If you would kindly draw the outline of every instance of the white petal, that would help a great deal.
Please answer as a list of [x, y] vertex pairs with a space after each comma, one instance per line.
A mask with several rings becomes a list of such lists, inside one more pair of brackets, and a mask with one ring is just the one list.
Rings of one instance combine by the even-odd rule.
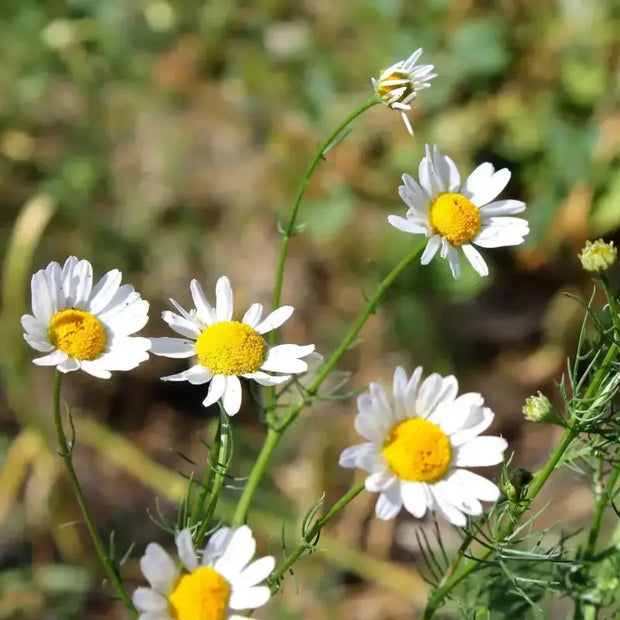
[[251, 588], [243, 589], [239, 591], [234, 590], [232, 591], [229, 603], [229, 607], [234, 610], [253, 609], [263, 606], [269, 599], [271, 595], [269, 587], [263, 586], [257, 586]]
[[457, 433], [468, 426], [470, 419], [476, 423], [480, 421], [484, 401], [481, 395], [476, 393], [468, 393], [462, 395], [456, 399], [443, 401], [441, 405], [437, 407], [430, 419], [433, 423], [439, 425], [442, 430], [449, 436]]
[[80, 260], [73, 270], [73, 292], [71, 305], [77, 308], [84, 309], [88, 307], [88, 303], [93, 283], [93, 272], [92, 265], [87, 260]]
[[186, 319], [186, 318], [170, 311], [163, 311], [161, 317], [169, 325], [171, 329], [182, 336], [195, 340], [199, 337], [202, 331], [196, 321]]
[[[94, 361], [83, 361], [79, 363], [79, 367], [85, 372], [94, 377], [107, 380], [111, 378], [111, 372], [101, 367], [98, 363], [99, 359]], [[60, 366], [58, 370], [61, 370]]]
[[92, 290], [87, 310], [96, 315], [104, 309], [114, 296], [118, 290], [120, 286], [122, 275], [119, 270], [115, 269], [108, 272], [102, 276]]
[[294, 309], [292, 306], [282, 306], [272, 312], [261, 322], [255, 328], [259, 334], [265, 334], [279, 327], [292, 316]]
[[216, 314], [219, 321], [229, 321], [232, 319], [233, 311], [233, 295], [230, 280], [225, 276], [221, 276], [216, 283]]
[[227, 579], [229, 582], [234, 583], [238, 575], [247, 565], [254, 556], [256, 548], [256, 542], [249, 527], [245, 525], [234, 531], [227, 547], [223, 554], [214, 564], [214, 569]]
[[44, 270], [40, 270], [32, 276], [31, 283], [31, 303], [34, 317], [43, 324], [48, 325], [51, 318], [57, 311], [51, 294], [50, 294], [48, 278], [47, 274]]
[[460, 279], [460, 265], [458, 253], [456, 249], [450, 246], [448, 249], [447, 256], [451, 271], [454, 279]]
[[477, 437], [459, 447], [457, 451], [455, 462], [457, 467], [467, 467], [488, 466], [497, 464], [503, 462], [503, 453], [507, 447], [507, 441], [501, 437], [487, 436]]
[[460, 511], [467, 515], [478, 516], [482, 514], [483, 509], [480, 503], [467, 488], [460, 484], [459, 479], [448, 478], [438, 482], [431, 487], [433, 492], [436, 497], [440, 495], [448, 502]]
[[365, 488], [370, 492], [379, 492], [383, 490], [388, 486], [393, 483], [395, 477], [392, 473], [386, 470], [387, 471], [373, 473], [365, 478]]
[[171, 590], [177, 578], [177, 569], [175, 563], [168, 553], [158, 543], [150, 543], [147, 547], [145, 553], [140, 560], [140, 565], [142, 572], [153, 590], [166, 597]]
[[[413, 128], [410, 121], [405, 112], [401, 112], [401, 117], [405, 125], [406, 129], [409, 134], [409, 135], [413, 136], [414, 134]], [[409, 105], [406, 109], [410, 109]]]
[[198, 567], [198, 563], [195, 550], [192, 541], [192, 537], [190, 532], [187, 528], [177, 534], [175, 541], [177, 547], [178, 555], [185, 568], [190, 572], [194, 571]]
[[486, 430], [491, 424], [494, 418], [493, 412], [488, 407], [472, 407], [469, 415], [459, 431], [450, 436], [450, 440], [453, 447], [457, 447], [471, 440]]
[[[58, 364], [57, 369], [61, 372], [66, 373], [74, 371], [80, 369], [80, 362], [73, 358], [67, 357], [68, 358]], [[108, 373], [103, 374], [102, 378], [106, 379], [110, 378], [110, 374]], [[98, 376], [97, 374], [93, 376]]]
[[248, 565], [239, 575], [233, 585], [234, 589], [248, 588], [256, 585], [266, 579], [273, 570], [275, 566], [275, 558], [271, 556], [265, 556]]
[[56, 350], [48, 355], [37, 358], [32, 360], [35, 365], [46, 366], [53, 366], [59, 364], [68, 359], [68, 356], [63, 352], [59, 350]]
[[43, 337], [34, 337], [26, 333], [22, 335], [24, 339], [34, 350], [41, 352], [46, 353], [54, 350], [54, 346], [50, 343]]
[[204, 565], [209, 565], [222, 556], [229, 544], [233, 534], [233, 530], [227, 527], [222, 527], [213, 533], [208, 542], [203, 554], [202, 563]]
[[431, 151], [428, 143], [425, 147], [425, 156], [421, 161], [419, 167], [419, 178], [421, 186], [426, 190], [429, 196], [433, 197], [446, 190], [445, 189], [442, 180], [438, 177], [433, 165]]
[[226, 388], [226, 377], [217, 373], [210, 382], [209, 387], [206, 398], [203, 401], [203, 406], [207, 407], [213, 404], [219, 400], [223, 395]]
[[469, 176], [461, 188], [461, 193], [471, 199], [472, 196], [483, 188], [494, 173], [494, 168], [492, 164], [488, 162], [485, 162], [477, 167]]
[[290, 375], [269, 375], [266, 373], [257, 371], [253, 373], [249, 373], [242, 375], [244, 378], [255, 381], [261, 385], [269, 387], [279, 385], [287, 381], [291, 378]]
[[243, 317], [242, 322], [250, 326], [255, 329], [260, 322], [262, 317], [263, 311], [263, 305], [259, 303], [253, 303], [250, 307], [246, 312]]
[[464, 469], [456, 469], [450, 474], [449, 479], [453, 479], [457, 481], [469, 491], [473, 495], [480, 500], [492, 502], [497, 501], [500, 495], [500, 490], [494, 483], [484, 477]]
[[400, 488], [400, 482], [396, 481], [389, 487], [388, 487], [380, 494], [376, 504], [375, 511], [377, 518], [384, 520], [389, 520], [394, 518], [399, 513], [402, 506], [402, 500]]
[[368, 442], [363, 444], [347, 447], [341, 454], [339, 458], [339, 465], [344, 468], [358, 468], [360, 459], [371, 452], [375, 453], [377, 449], [375, 444]]
[[423, 483], [411, 482], [401, 482], [401, 491], [403, 503], [406, 510], [416, 518], [422, 518], [426, 512], [428, 507], [427, 492]]
[[242, 398], [242, 388], [241, 383], [237, 376], [228, 376], [226, 379], [226, 386], [223, 395], [222, 402], [224, 409], [229, 416], [234, 416], [240, 410]]
[[208, 301], [201, 286], [197, 280], [193, 279], [190, 283], [190, 291], [198, 316], [205, 324], [210, 325], [218, 321], [218, 317], [216, 312]]
[[187, 381], [193, 385], [201, 385], [211, 380], [214, 374], [201, 364], [197, 364], [182, 372], [164, 377], [162, 377], [162, 380], [169, 381]]
[[421, 376], [422, 376], [423, 368], [419, 365], [414, 371], [406, 386], [405, 395], [405, 404], [407, 417], [412, 417], [417, 416], [416, 405], [418, 394], [418, 387]]
[[481, 207], [493, 200], [500, 194], [509, 182], [511, 174], [507, 167], [496, 172], [474, 193], [470, 199], [472, 203], [478, 207]]
[[401, 367], [397, 367], [394, 371], [392, 392], [393, 394], [393, 405], [394, 421], [402, 420], [407, 416], [406, 401], [406, 391], [408, 379], [405, 370]]
[[151, 338], [151, 347], [150, 351], [155, 355], [173, 358], [186, 358], [195, 355], [195, 341], [184, 339], [164, 337], [160, 338]]
[[142, 329], [148, 321], [148, 316], [149, 304], [146, 300], [138, 299], [108, 320], [108, 326], [115, 335], [119, 335], [128, 336]]
[[433, 373], [426, 378], [422, 383], [419, 389], [415, 409], [418, 416], [425, 418], [433, 414], [434, 406], [440, 396], [443, 384], [443, 377], [437, 373]]
[[409, 174], [403, 174], [402, 179], [405, 187], [407, 191], [405, 195], [406, 199], [399, 190], [399, 193], [408, 206], [416, 209], [423, 213], [429, 201], [429, 195]]
[[395, 215], [390, 215], [387, 217], [389, 224], [401, 231], [414, 234], [426, 234], [427, 230], [427, 227], [409, 218], [405, 218]]
[[148, 612], [165, 612], [168, 607], [168, 602], [164, 597], [149, 588], [139, 587], [134, 592], [132, 596], [132, 601], [134, 605], [139, 611]]
[[467, 520], [464, 514], [461, 512], [445, 498], [442, 494], [435, 491], [435, 484], [430, 487], [433, 496], [434, 504], [442, 516], [449, 522], [458, 527], [465, 527], [467, 524]]
[[489, 273], [487, 264], [482, 256], [472, 245], [468, 244], [463, 244], [461, 247], [467, 259], [478, 274], [483, 277], [488, 276]]
[[430, 238], [425, 248], [420, 260], [421, 264], [425, 265], [429, 263], [435, 255], [441, 244], [441, 239], [440, 235], [435, 235]]
[[526, 208], [526, 203], [518, 200], [499, 200], [501, 201], [491, 202], [480, 208], [480, 212], [483, 217], [514, 215], [523, 212]]
[[133, 286], [127, 284], [120, 286], [112, 298], [103, 309], [97, 315], [102, 322], [107, 323], [119, 314], [123, 312], [132, 304], [140, 300], [140, 294], [134, 290]]

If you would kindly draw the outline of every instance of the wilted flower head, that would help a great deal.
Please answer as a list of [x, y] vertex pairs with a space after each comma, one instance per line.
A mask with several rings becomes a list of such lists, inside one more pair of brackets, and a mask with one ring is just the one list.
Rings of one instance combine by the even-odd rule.
[[612, 241], [608, 243], [601, 238], [593, 242], [588, 241], [580, 254], [579, 258], [584, 269], [591, 272], [600, 272], [608, 269], [617, 261], [617, 249]]
[[408, 59], [399, 61], [383, 71], [378, 79], [371, 78], [376, 92], [381, 98], [385, 104], [394, 109], [399, 110], [409, 134], [413, 135], [413, 130], [410, 122], [405, 112], [411, 109], [410, 103], [415, 99], [417, 92], [430, 87], [430, 80], [437, 76], [433, 71], [435, 65], [415, 65], [423, 52], [423, 48], [418, 48]]

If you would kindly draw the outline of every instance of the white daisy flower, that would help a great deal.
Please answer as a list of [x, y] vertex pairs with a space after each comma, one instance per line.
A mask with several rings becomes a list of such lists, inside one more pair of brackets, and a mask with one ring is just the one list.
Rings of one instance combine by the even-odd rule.
[[427, 510], [440, 512], [450, 523], [462, 527], [466, 525], [466, 515], [482, 515], [480, 500], [495, 502], [501, 493], [494, 483], [464, 468], [496, 465], [502, 461], [507, 442], [498, 436], [477, 436], [488, 428], [495, 416], [478, 393], [467, 393], [457, 398], [458, 386], [456, 377], [433, 374], [420, 383], [423, 368], [417, 367], [409, 380], [403, 368], [398, 367], [394, 373], [393, 386], [393, 403], [389, 402], [382, 388], [376, 383], [370, 383], [369, 393], [359, 396], [355, 428], [368, 442], [345, 449], [340, 456], [341, 467], [364, 469], [370, 473], [364, 482], [367, 491], [380, 493], [376, 508], [377, 517], [385, 520], [394, 518], [404, 505], [407, 511], [417, 518], [423, 517]]
[[258, 585], [272, 572], [276, 560], [271, 556], [265, 556], [249, 564], [255, 554], [256, 542], [249, 527], [243, 526], [234, 531], [225, 527], [218, 530], [212, 535], [199, 563], [188, 528], [182, 531], [175, 538], [179, 558], [182, 568], [158, 543], [150, 543], [140, 561], [141, 569], [151, 588], [137, 587], [132, 597], [134, 605], [140, 613], [139, 620], [246, 620], [246, 616], [230, 612], [259, 608], [270, 599], [270, 588]]
[[[294, 310], [292, 306], [281, 306], [262, 319], [263, 307], [260, 303], [252, 304], [240, 322], [232, 320], [233, 310], [233, 295], [229, 279], [223, 276], [218, 279], [216, 286], [216, 304], [214, 309], [208, 302], [199, 283], [195, 279], [190, 282], [190, 289], [195, 308], [188, 313], [175, 300], [170, 300], [179, 314], [167, 310], [162, 313], [163, 320], [176, 332], [185, 338], [152, 338], [152, 350], [154, 354], [174, 358], [195, 358], [195, 362], [187, 371], [161, 378], [168, 381], [188, 381], [195, 385], [211, 382], [203, 404], [206, 408], [221, 399], [225, 411], [231, 416], [240, 411], [242, 392], [239, 377], [253, 380], [264, 386], [274, 386], [289, 380], [291, 375], [307, 371], [307, 363], [301, 359], [314, 351], [314, 345], [303, 346], [288, 344], [269, 347], [262, 336], [281, 325], [290, 318]], [[266, 371], [286, 374], [270, 375]]]
[[47, 355], [32, 360], [36, 365], [55, 366], [64, 373], [80, 369], [95, 377], [109, 379], [112, 371], [125, 371], [133, 369], [148, 358], [150, 339], [130, 336], [144, 327], [148, 320], [149, 305], [130, 284], [121, 285], [122, 273], [116, 269], [108, 272], [93, 286], [93, 270], [89, 261], [70, 256], [62, 268], [56, 261], [34, 274], [31, 280], [32, 306], [33, 315], [23, 315], [21, 321], [24, 331], [24, 339], [34, 349]]
[[411, 110], [411, 102], [415, 99], [417, 92], [430, 87], [430, 80], [438, 76], [433, 71], [435, 65], [416, 65], [423, 52], [423, 48], [419, 48], [405, 60], [401, 60], [383, 71], [378, 79], [372, 78], [372, 83], [376, 93], [380, 96], [384, 103], [393, 109], [400, 111], [402, 118], [409, 133], [413, 136], [413, 129], [405, 111]]
[[473, 268], [482, 276], [488, 275], [488, 267], [483, 257], [472, 244], [486, 248], [520, 245], [529, 231], [528, 221], [511, 216], [525, 211], [526, 203], [516, 200], [495, 200], [509, 182], [512, 173], [506, 168], [495, 171], [493, 165], [487, 162], [477, 167], [462, 185], [457, 167], [451, 158], [441, 154], [435, 145], [432, 150], [426, 144], [426, 155], [419, 164], [419, 183], [406, 173], [402, 177], [404, 184], [399, 187], [399, 194], [409, 208], [404, 218], [396, 215], [387, 216], [389, 223], [397, 229], [414, 234], [423, 234], [430, 238], [421, 257], [421, 264], [428, 264], [441, 247], [440, 256], [448, 259], [453, 276], [458, 279], [460, 275], [458, 248], [462, 249]]

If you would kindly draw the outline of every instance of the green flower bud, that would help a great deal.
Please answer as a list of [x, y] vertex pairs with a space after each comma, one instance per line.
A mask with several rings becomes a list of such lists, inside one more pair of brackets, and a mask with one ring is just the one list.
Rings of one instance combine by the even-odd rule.
[[500, 483], [500, 487], [503, 493], [509, 501], [516, 503], [520, 501], [524, 498], [527, 486], [531, 481], [533, 477], [532, 473], [528, 470], [523, 468], [517, 468], [509, 472], [505, 470]]
[[540, 422], [557, 423], [559, 420], [548, 398], [539, 391], [538, 395], [528, 397], [525, 402], [522, 411], [526, 420], [532, 422]]

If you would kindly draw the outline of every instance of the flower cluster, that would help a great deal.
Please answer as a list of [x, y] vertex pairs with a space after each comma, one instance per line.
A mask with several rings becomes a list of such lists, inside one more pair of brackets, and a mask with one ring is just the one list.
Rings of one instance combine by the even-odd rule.
[[[205, 408], [218, 402], [229, 417], [238, 413], [242, 404], [242, 379], [269, 387], [280, 385], [307, 371], [315, 345], [271, 344], [264, 337], [290, 319], [295, 309], [285, 304], [265, 314], [261, 303], [253, 303], [240, 319], [235, 318], [232, 286], [226, 275], [217, 279], [213, 306], [196, 279], [189, 283], [192, 305], [189, 310], [171, 298], [172, 308], [160, 316], [177, 336], [148, 338], [134, 335], [147, 324], [149, 305], [130, 284], [121, 284], [121, 273], [114, 268], [93, 284], [93, 269], [89, 261], [70, 256], [62, 267], [54, 261], [32, 277], [32, 313], [22, 316], [25, 341], [44, 356], [35, 359], [34, 364], [54, 366], [63, 374], [77, 369], [106, 380], [113, 371], [132, 370], [153, 355], [191, 360], [187, 369], [161, 378], [165, 381], [186, 381], [193, 385], [207, 385], [202, 402]], [[378, 383], [370, 383], [369, 393], [359, 396], [355, 429], [367, 442], [343, 450], [339, 465], [368, 471], [365, 489], [379, 493], [375, 514], [381, 519], [393, 519], [403, 507], [417, 519], [434, 510], [455, 526], [466, 527], [468, 518], [483, 514], [481, 501], [494, 502], [501, 496], [497, 485], [467, 468], [500, 464], [508, 443], [500, 437], [482, 435], [495, 418], [479, 393], [458, 394], [457, 378], [432, 374], [423, 380], [420, 366], [409, 377], [403, 368], [395, 369], [391, 400]], [[426, 266], [437, 253], [448, 261], [454, 279], [461, 276], [459, 249], [480, 277], [490, 272], [478, 249], [520, 245], [529, 231], [527, 220], [513, 217], [526, 209], [524, 201], [498, 198], [510, 180], [511, 172], [482, 162], [463, 182], [455, 162], [435, 146], [426, 145], [416, 179], [405, 173], [398, 191], [407, 208], [405, 216], [389, 215], [388, 222], [397, 229], [429, 238], [419, 261]], [[224, 527], [212, 534], [202, 554], [194, 549], [191, 529], [184, 529], [176, 535], [179, 563], [157, 544], [149, 544], [140, 564], [150, 588], [138, 587], [132, 598], [142, 620], [241, 619], [235, 611], [255, 609], [267, 603], [271, 590], [261, 584], [274, 569], [275, 561], [270, 555], [251, 563], [257, 545], [248, 526], [234, 530]], [[428, 88], [435, 75], [433, 65], [417, 65], [423, 50], [418, 48], [410, 57], [394, 64], [373, 79], [375, 99], [400, 112], [410, 135], [414, 132], [406, 114], [419, 91]], [[615, 248], [592, 247], [585, 250], [582, 259], [593, 270], [603, 269], [615, 255]]]

